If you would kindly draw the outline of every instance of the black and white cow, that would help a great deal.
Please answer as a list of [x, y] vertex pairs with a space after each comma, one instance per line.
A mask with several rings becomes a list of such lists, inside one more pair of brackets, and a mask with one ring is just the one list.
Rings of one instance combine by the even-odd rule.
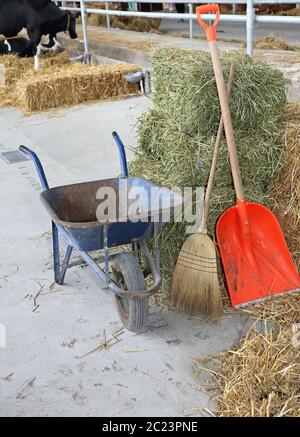
[[36, 51], [35, 47], [31, 41], [25, 38], [16, 38], [8, 40], [0, 40], [0, 53], [1, 55], [6, 54], [15, 54], [21, 57], [32, 57], [35, 55]]
[[[16, 38], [0, 40], [0, 55], [12, 54], [21, 57], [34, 57], [36, 53], [35, 47], [31, 41], [26, 38], [20, 37]], [[54, 53], [58, 53], [64, 50], [63, 48], [56, 39], [55, 37], [50, 39], [48, 43], [41, 43], [41, 51], [46, 52], [50, 51]]]
[[39, 71], [40, 67], [41, 37], [44, 35], [49, 35], [50, 39], [55, 37], [58, 32], [68, 32], [70, 37], [73, 39], [77, 38], [76, 27], [76, 19], [79, 15], [71, 12], [62, 10], [50, 0], [0, 0], [0, 33], [8, 39], [15, 36], [24, 28], [26, 28], [30, 40], [34, 47], [35, 69]]

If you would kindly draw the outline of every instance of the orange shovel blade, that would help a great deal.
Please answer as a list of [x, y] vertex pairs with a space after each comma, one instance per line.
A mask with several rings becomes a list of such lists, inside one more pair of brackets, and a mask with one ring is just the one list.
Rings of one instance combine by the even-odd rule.
[[287, 291], [296, 289], [300, 287], [300, 278], [287, 246], [278, 221], [271, 211], [259, 204], [246, 202], [242, 204], [238, 204], [224, 212], [219, 219], [216, 229], [218, 244], [232, 305], [234, 307]]

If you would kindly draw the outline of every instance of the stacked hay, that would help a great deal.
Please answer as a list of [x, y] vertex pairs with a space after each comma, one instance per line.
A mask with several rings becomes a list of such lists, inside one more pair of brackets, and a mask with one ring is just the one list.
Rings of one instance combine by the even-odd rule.
[[300, 235], [299, 231], [300, 227], [300, 104], [294, 103], [286, 105], [284, 113], [284, 118], [281, 125], [282, 134], [285, 142], [286, 152], [282, 161], [282, 169], [278, 177], [271, 185], [269, 191], [269, 203], [276, 215], [280, 223], [295, 261], [300, 271]]
[[[189, 51], [171, 48], [156, 49], [152, 55], [154, 87], [153, 100], [153, 109], [141, 118], [139, 126], [140, 144], [137, 158], [131, 166], [131, 172], [136, 175], [141, 175], [161, 185], [177, 187], [189, 186], [193, 187], [206, 185], [211, 161], [214, 143], [220, 117], [220, 109], [211, 61], [208, 53], [197, 51]], [[234, 79], [231, 102], [231, 109], [246, 197], [250, 200], [263, 202], [269, 185], [280, 169], [282, 155], [285, 145], [279, 130], [278, 125], [285, 99], [283, 78], [280, 72], [264, 64], [237, 53], [223, 55], [223, 66], [227, 78], [232, 61], [237, 62], [237, 71]], [[222, 211], [235, 203], [235, 199], [226, 145], [223, 140], [221, 148], [215, 186], [212, 195], [209, 228], [213, 235], [216, 221]], [[164, 284], [164, 293], [168, 288], [168, 282], [180, 247], [185, 237], [184, 224], [170, 224], [164, 230], [161, 237], [162, 269]]]
[[5, 67], [5, 86], [0, 87], [0, 105], [5, 106], [12, 106], [19, 107], [26, 113], [41, 111], [93, 101], [111, 99], [132, 94], [138, 92], [138, 86], [130, 84], [123, 78], [125, 74], [139, 70], [138, 66], [123, 64], [93, 66], [71, 63], [67, 58], [67, 54], [63, 53], [55, 56], [50, 56], [43, 58], [41, 71], [37, 73], [33, 69], [33, 59], [23, 59], [12, 56], [4, 56], [0, 61]]

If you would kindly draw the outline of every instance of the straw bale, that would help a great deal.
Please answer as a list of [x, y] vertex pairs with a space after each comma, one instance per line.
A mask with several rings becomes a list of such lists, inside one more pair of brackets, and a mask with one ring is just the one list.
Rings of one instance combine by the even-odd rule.
[[29, 58], [20, 58], [16, 56], [2, 56], [0, 60], [2, 67], [3, 86], [0, 86], [0, 106], [8, 106], [19, 107], [26, 113], [40, 111], [92, 101], [121, 97], [138, 92], [138, 85], [130, 85], [123, 77], [126, 73], [138, 71], [141, 67], [125, 64], [93, 66], [71, 63], [68, 54], [64, 52], [56, 55], [48, 54], [42, 57], [42, 69], [37, 74], [33, 68], [33, 60]]
[[[209, 54], [198, 51], [189, 51], [172, 48], [156, 49], [152, 54], [154, 83], [153, 106], [139, 121], [139, 133], [140, 143], [136, 159], [130, 166], [131, 174], [143, 176], [161, 185], [172, 187], [206, 187], [220, 115], [220, 110], [212, 67]], [[226, 78], [233, 60], [237, 65], [230, 103], [243, 182], [247, 199], [272, 206], [268, 190], [271, 183], [275, 180], [284, 164], [283, 157], [287, 148], [285, 137], [285, 125], [281, 123], [284, 109], [284, 81], [281, 73], [262, 62], [257, 62], [239, 53], [224, 54], [223, 61]], [[214, 189], [212, 193], [209, 217], [209, 230], [214, 238], [215, 225], [220, 214], [235, 203], [235, 198], [226, 143], [224, 138], [221, 145]], [[167, 295], [169, 280], [181, 245], [186, 237], [183, 225], [171, 224], [163, 229], [161, 236], [161, 253], [163, 280], [162, 294]]]
[[103, 100], [126, 96], [137, 92], [139, 86], [130, 84], [124, 79], [124, 75], [130, 72], [138, 71], [139, 67], [123, 64], [119, 64], [99, 66], [89, 66], [81, 64], [71, 64], [63, 69], [55, 67], [45, 72], [17, 83], [16, 88], [16, 92], [18, 96], [18, 103], [25, 112], [36, 112], [66, 106], [70, 106], [88, 101]]
[[287, 104], [282, 123], [282, 134], [284, 138], [286, 151], [283, 157], [282, 164], [282, 169], [277, 179], [271, 184], [268, 194], [269, 198], [268, 202], [274, 211], [280, 223], [286, 238], [287, 242], [299, 269], [300, 267], [300, 175], [300, 103]]

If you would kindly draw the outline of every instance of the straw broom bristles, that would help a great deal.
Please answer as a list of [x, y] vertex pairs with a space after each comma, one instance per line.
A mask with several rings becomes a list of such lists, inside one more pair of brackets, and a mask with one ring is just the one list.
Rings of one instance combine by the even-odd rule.
[[221, 306], [221, 299], [217, 268], [215, 245], [208, 235], [200, 234], [194, 234], [187, 238], [184, 243], [179, 254], [172, 279], [171, 288], [171, 303], [177, 310], [191, 315], [195, 315], [201, 313], [208, 314], [220, 312]]

